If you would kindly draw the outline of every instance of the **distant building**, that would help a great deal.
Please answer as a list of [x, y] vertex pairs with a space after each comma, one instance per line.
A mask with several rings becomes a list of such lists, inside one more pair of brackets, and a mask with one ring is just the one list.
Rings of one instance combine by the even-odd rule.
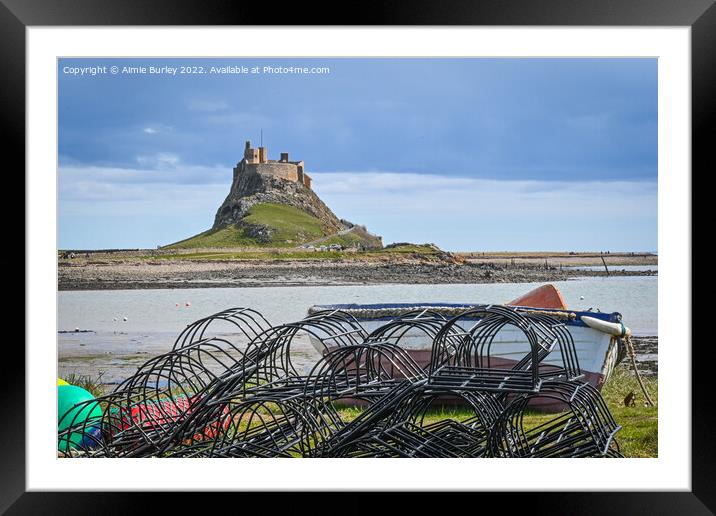
[[243, 171], [250, 172], [257, 172], [262, 174], [271, 175], [289, 181], [300, 183], [310, 189], [312, 180], [305, 170], [303, 161], [290, 161], [288, 152], [281, 152], [279, 161], [268, 159], [268, 152], [266, 147], [252, 148], [250, 141], [246, 141], [245, 144], [244, 156], [234, 169], [234, 182]]

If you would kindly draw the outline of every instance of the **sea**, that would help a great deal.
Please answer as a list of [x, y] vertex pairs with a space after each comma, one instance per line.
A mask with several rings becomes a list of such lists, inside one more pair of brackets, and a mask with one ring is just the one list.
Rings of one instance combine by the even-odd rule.
[[[96, 378], [101, 375], [101, 383], [115, 384], [130, 376], [149, 358], [169, 351], [179, 333], [193, 321], [232, 307], [250, 308], [259, 311], [273, 326], [302, 319], [310, 306], [338, 303], [439, 302], [464, 303], [506, 303], [540, 285], [527, 283], [496, 283], [492, 284], [392, 284], [388, 285], [227, 288], [74, 291], [58, 292], [58, 373], [60, 377], [72, 374]], [[552, 283], [561, 291], [569, 309], [622, 313], [624, 324], [630, 327], [636, 336], [658, 336], [658, 276], [587, 277]], [[298, 362], [307, 373], [320, 356], [305, 338], [294, 347]]]

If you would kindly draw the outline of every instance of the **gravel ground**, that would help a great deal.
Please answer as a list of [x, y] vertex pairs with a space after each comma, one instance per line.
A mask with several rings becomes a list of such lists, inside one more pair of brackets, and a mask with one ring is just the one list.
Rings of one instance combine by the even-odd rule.
[[[646, 376], [656, 376], [658, 373], [658, 337], [654, 336], [643, 336], [641, 337], [633, 337], [632, 341], [636, 352], [637, 366], [642, 374]], [[631, 363], [628, 357], [623, 361], [628, 364], [631, 369]]]
[[[303, 286], [408, 283], [420, 284], [447, 283], [547, 282], [565, 280], [571, 277], [606, 276], [606, 271], [583, 271], [535, 264], [469, 263], [464, 264], [407, 262], [385, 264], [356, 261], [297, 261], [276, 263], [233, 261], [167, 261], [155, 262], [84, 263], [80, 264], [59, 263], [58, 290], [81, 290], [220, 287]], [[615, 265], [610, 275], [655, 275], [655, 272], [620, 271]]]

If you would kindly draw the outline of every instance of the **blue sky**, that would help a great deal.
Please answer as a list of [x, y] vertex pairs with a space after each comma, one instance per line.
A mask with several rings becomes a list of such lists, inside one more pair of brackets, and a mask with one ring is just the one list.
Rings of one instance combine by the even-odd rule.
[[[260, 59], [62, 59], [59, 63], [59, 244], [60, 248], [156, 247], [207, 229], [231, 184], [231, 169], [241, 157], [245, 139], [258, 143], [260, 131], [272, 159], [282, 151], [305, 161], [316, 191], [339, 216], [365, 225], [388, 241], [433, 242], [448, 250], [657, 250], [657, 60], [649, 59]], [[204, 74], [71, 74], [71, 68], [94, 67], [204, 66]], [[263, 74], [263, 66], [328, 67], [325, 74]], [[262, 73], [209, 74], [210, 67], [257, 66]]]

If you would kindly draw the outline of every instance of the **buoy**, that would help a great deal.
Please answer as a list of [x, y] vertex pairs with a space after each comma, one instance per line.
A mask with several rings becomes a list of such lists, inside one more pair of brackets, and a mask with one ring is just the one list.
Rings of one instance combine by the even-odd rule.
[[[184, 394], [180, 394], [172, 397], [166, 397], [126, 407], [111, 407], [109, 411], [109, 426], [111, 432], [126, 430], [133, 427], [144, 430], [173, 424], [191, 414], [195, 410], [198, 399]], [[206, 425], [203, 429], [192, 437], [195, 442], [207, 438], [214, 438], [222, 430], [228, 430], [231, 419], [228, 405], [222, 409], [220, 421], [214, 420]]]
[[129, 319], [126, 317], [127, 316], [123, 317], [123, 321], [125, 322]]
[[186, 302], [185, 306], [188, 307], [192, 306], [191, 305], [191, 304], [190, 302]]
[[587, 316], [582, 316], [581, 319], [586, 325], [596, 330], [619, 337], [623, 337], [631, 335], [631, 330], [622, 323], [620, 322], [614, 323]]
[[97, 443], [102, 416], [102, 411], [99, 402], [91, 402], [95, 398], [86, 390], [79, 386], [69, 385], [58, 385], [58, 433], [62, 433], [65, 429], [71, 428], [76, 430], [61, 435], [58, 440], [58, 450], [67, 454], [72, 449], [90, 448]]
[[113, 322], [116, 322], [117, 320], [116, 316], [114, 319], [113, 317]]
[[580, 300], [584, 300], [584, 296], [580, 296], [579, 300], [580, 298]]
[[73, 330], [76, 332], [79, 332], [80, 331], [79, 327], [77, 327]]
[[175, 303], [175, 307], [179, 307], [180, 306], [179, 303]]

